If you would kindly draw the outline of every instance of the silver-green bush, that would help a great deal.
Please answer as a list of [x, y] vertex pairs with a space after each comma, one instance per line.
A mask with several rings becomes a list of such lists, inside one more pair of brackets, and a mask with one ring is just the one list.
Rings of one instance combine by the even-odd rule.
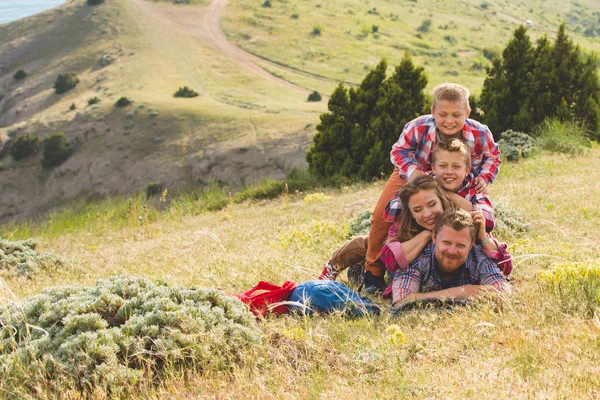
[[529, 157], [535, 152], [535, 140], [530, 136], [525, 133], [511, 130], [507, 130], [501, 134], [501, 138], [498, 143], [503, 158], [508, 161], [517, 161], [520, 159]]
[[4, 239], [0, 239], [0, 276], [7, 278], [18, 276], [21, 277], [31, 277], [41, 270], [50, 271], [65, 267], [69, 262], [51, 253], [39, 253], [35, 250], [38, 243], [32, 239], [13, 242]]
[[494, 230], [494, 234], [500, 237], [513, 237], [530, 231], [530, 228], [522, 214], [515, 210], [508, 207], [501, 203], [494, 204], [494, 212], [496, 224]]
[[0, 380], [5, 390], [34, 392], [53, 382], [88, 393], [93, 389], [103, 388], [110, 397], [131, 395], [144, 379], [151, 382], [186, 371], [202, 372], [207, 370], [228, 371], [241, 359], [242, 350], [250, 344], [259, 341], [261, 333], [256, 325], [255, 318], [239, 300], [216, 290], [192, 289], [162, 285], [141, 277], [120, 276], [98, 281], [92, 288], [77, 285], [51, 288], [18, 303], [12, 303], [0, 309]]
[[353, 237], [361, 235], [368, 235], [370, 230], [371, 221], [372, 213], [370, 210], [363, 210], [356, 215], [349, 223], [349, 237]]

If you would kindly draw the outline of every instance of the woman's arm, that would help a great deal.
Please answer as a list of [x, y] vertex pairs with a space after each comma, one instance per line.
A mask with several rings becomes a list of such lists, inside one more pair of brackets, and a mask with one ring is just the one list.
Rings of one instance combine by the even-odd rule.
[[386, 266], [389, 271], [394, 271], [400, 269], [406, 269], [412, 261], [416, 259], [426, 245], [430, 243], [431, 239], [431, 231], [427, 230], [424, 230], [411, 239], [405, 242], [392, 241], [386, 244], [381, 251], [380, 258]]

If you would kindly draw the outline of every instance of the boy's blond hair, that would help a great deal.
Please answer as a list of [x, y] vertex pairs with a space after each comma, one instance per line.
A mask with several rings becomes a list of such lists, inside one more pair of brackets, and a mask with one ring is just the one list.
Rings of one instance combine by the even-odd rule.
[[466, 109], [470, 109], [469, 100], [470, 93], [468, 89], [464, 86], [459, 84], [453, 83], [444, 83], [435, 87], [433, 94], [432, 108], [435, 109], [437, 102], [444, 100], [451, 102], [460, 102], [465, 105]]
[[443, 140], [436, 142], [432, 155], [432, 164], [435, 165], [438, 156], [437, 155], [438, 151], [443, 150], [450, 152], [456, 152], [461, 154], [464, 158], [465, 164], [468, 168], [471, 163], [471, 157], [470, 152], [465, 142], [457, 137], [452, 139]]

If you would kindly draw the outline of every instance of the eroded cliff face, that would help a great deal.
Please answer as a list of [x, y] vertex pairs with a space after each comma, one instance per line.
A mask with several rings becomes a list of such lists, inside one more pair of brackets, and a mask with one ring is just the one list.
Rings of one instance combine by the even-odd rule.
[[[311, 139], [311, 133], [302, 130], [291, 135], [287, 138], [260, 142], [246, 142], [243, 137], [232, 141], [207, 144], [202, 140], [187, 139], [185, 147], [171, 142], [167, 134], [160, 136], [156, 133], [120, 129], [108, 121], [88, 121], [75, 118], [75, 123], [62, 126], [74, 150], [73, 155], [60, 165], [52, 169], [44, 169], [41, 164], [43, 151], [19, 161], [14, 161], [8, 153], [0, 159], [3, 165], [0, 174], [0, 222], [27, 217], [36, 217], [49, 211], [67, 207], [70, 201], [82, 196], [100, 197], [117, 194], [127, 194], [142, 190], [151, 182], [158, 182], [164, 187], [171, 189], [179, 187], [204, 186], [214, 182], [221, 182], [233, 188], [260, 181], [266, 178], [283, 179], [291, 168], [306, 169], [305, 154]], [[4, 142], [9, 138], [5, 129], [0, 131]], [[44, 128], [52, 132], [58, 128]]]

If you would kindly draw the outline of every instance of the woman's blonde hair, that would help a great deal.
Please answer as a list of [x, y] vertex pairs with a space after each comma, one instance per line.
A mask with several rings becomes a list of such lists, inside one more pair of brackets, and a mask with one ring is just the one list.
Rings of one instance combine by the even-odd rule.
[[424, 230], [414, 219], [408, 205], [410, 198], [414, 195], [424, 190], [433, 190], [439, 199], [444, 211], [455, 208], [454, 204], [450, 201], [435, 179], [428, 175], [420, 175], [413, 180], [408, 182], [400, 189], [398, 193], [402, 206], [402, 211], [394, 223], [398, 225], [398, 232], [396, 236], [389, 241], [395, 241], [404, 242], [411, 239]]

